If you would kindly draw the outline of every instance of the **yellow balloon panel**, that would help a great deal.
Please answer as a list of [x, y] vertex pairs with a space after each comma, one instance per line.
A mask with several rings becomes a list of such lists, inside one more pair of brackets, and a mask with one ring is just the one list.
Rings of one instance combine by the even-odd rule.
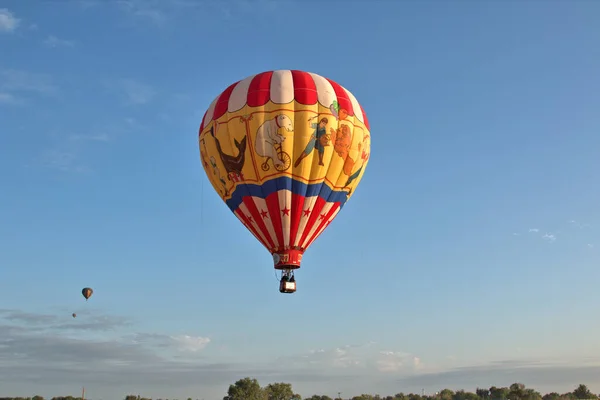
[[212, 185], [225, 202], [230, 198], [237, 185], [242, 183], [261, 185], [270, 180], [285, 176], [306, 184], [325, 184], [334, 191], [346, 191], [349, 198], [363, 176], [370, 154], [370, 134], [364, 123], [353, 116], [332, 114], [330, 109], [319, 104], [305, 105], [294, 101], [288, 104], [275, 104], [270, 101], [262, 107], [251, 107], [247, 105], [235, 112], [225, 114], [205, 126], [199, 137], [200, 152], [203, 166]]

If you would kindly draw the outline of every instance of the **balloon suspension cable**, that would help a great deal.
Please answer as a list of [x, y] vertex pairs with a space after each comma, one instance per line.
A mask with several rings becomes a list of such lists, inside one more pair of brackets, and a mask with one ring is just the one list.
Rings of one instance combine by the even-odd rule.
[[282, 278], [286, 277], [289, 280], [295, 280], [294, 275], [294, 270], [290, 269], [285, 269], [287, 270], [282, 270], [281, 277]]
[[280, 282], [283, 277], [287, 277], [288, 279], [294, 276], [293, 270], [289, 269], [291, 270], [281, 270], [281, 277], [278, 277], [277, 272], [277, 270], [274, 271], [274, 275], [276, 280], [279, 282]]
[[201, 179], [200, 202], [200, 225], [202, 226], [203, 219], [203, 215], [204, 197], [204, 183], [205, 179]]

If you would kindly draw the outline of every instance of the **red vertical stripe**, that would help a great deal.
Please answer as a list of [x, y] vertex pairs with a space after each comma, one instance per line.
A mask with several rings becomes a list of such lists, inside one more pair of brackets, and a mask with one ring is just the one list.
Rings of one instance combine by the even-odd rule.
[[319, 224], [317, 228], [313, 234], [310, 238], [305, 247], [306, 248], [308, 248], [320, 234], [321, 229], [326, 225], [331, 217], [339, 207], [340, 203], [336, 201], [332, 206], [325, 216], [322, 220], [319, 217]]
[[291, 223], [290, 230], [290, 242], [288, 245], [292, 245], [295, 241], [298, 231], [304, 207], [305, 197], [301, 195], [292, 193], [292, 198], [290, 216]]
[[269, 249], [267, 245], [263, 241], [253, 225], [244, 213], [238, 208], [234, 213], [244, 224], [249, 231], [254, 235], [256, 239], [268, 249]]
[[265, 105], [270, 99], [270, 90], [271, 80], [273, 72], [269, 71], [258, 74], [253, 78], [249, 86], [247, 98], [247, 105], [251, 107], [259, 107]]
[[317, 222], [322, 209], [326, 203], [326, 202], [323, 198], [319, 196], [316, 201], [314, 205], [310, 215], [303, 232], [299, 241], [301, 245], [306, 239], [309, 233], [314, 226]]
[[272, 193], [265, 198], [266, 202], [269, 213], [277, 239], [277, 250], [282, 250], [284, 245], [283, 232], [282, 222], [281, 217], [281, 213], [279, 201], [279, 191]]
[[207, 111], [205, 111], [199, 130], [199, 136], [200, 134], [203, 130], [205, 125], [205, 121], [208, 109]]
[[216, 103], [214, 110], [213, 116], [213, 120], [216, 120], [227, 112], [229, 100], [232, 92], [239, 81], [229, 86], [225, 91], [223, 91]]
[[317, 103], [318, 99], [318, 94], [315, 82], [310, 74], [302, 71], [295, 70], [291, 70], [293, 80], [294, 92], [294, 97], [295, 101], [305, 105], [312, 105]]
[[340, 85], [333, 81], [329, 79], [325, 78], [332, 86], [337, 97], [337, 100], [340, 107], [346, 110], [349, 116], [354, 116], [354, 111], [351, 102], [347, 93]]
[[368, 119], [366, 114], [362, 106], [362, 105], [359, 104], [360, 107], [363, 115], [364, 123], [367, 129], [370, 131], [370, 127]]
[[249, 196], [245, 196], [243, 199], [243, 204], [247, 207], [250, 214], [258, 226], [258, 227], [262, 232], [266, 239], [267, 243], [264, 243], [266, 247], [271, 251], [275, 246], [273, 242], [266, 226], [254, 202], [253, 198]]

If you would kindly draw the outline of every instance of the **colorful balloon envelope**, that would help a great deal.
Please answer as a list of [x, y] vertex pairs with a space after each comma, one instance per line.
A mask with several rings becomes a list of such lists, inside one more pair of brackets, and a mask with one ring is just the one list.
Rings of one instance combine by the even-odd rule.
[[86, 301], [92, 296], [93, 292], [94, 291], [90, 288], [89, 288], [85, 287], [87, 288], [82, 289], [82, 294], [86, 300]]
[[205, 171], [214, 189], [241, 222], [272, 254], [275, 269], [282, 270], [281, 292], [290, 293], [295, 291], [294, 270], [300, 268], [302, 255], [338, 214], [355, 190], [364, 174], [370, 155], [370, 133], [368, 120], [364, 110], [351, 92], [333, 81], [313, 73], [294, 70], [277, 70], [258, 74], [232, 84], [213, 101], [204, 115], [199, 131], [199, 143], [201, 159]]

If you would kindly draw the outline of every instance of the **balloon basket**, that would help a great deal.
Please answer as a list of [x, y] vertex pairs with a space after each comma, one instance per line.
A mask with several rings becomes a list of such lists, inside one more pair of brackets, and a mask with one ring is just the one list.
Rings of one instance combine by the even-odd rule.
[[296, 283], [294, 275], [293, 270], [284, 270], [281, 277], [280, 282], [279, 289], [280, 293], [290, 294], [296, 292]]

